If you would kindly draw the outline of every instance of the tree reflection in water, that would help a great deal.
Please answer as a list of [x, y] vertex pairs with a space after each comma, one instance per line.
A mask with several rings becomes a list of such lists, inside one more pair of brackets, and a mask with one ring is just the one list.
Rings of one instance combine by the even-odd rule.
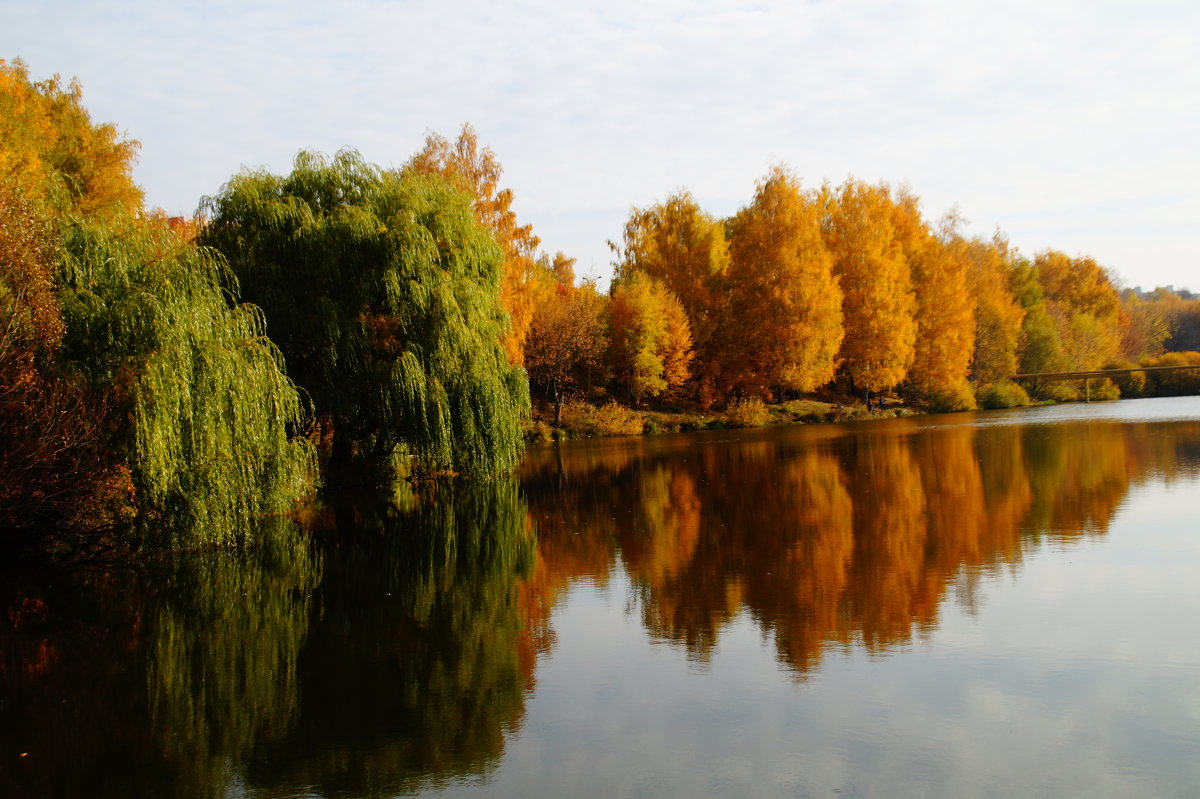
[[535, 555], [534, 540], [516, 481], [443, 486], [436, 495], [356, 514], [355, 523], [340, 522], [330, 545], [324, 579], [315, 596], [319, 609], [298, 665], [302, 699], [296, 723], [284, 738], [263, 744], [254, 754], [247, 778], [255, 786], [309, 786], [321, 795], [386, 796], [488, 772], [503, 753], [505, 736], [522, 722], [525, 694], [532, 686], [533, 662], [521, 654], [527, 646], [517, 595], [518, 580], [530, 571]]
[[[652, 637], [681, 644], [692, 661], [707, 662], [725, 626], [744, 612], [773, 638], [781, 664], [802, 678], [816, 670], [827, 648], [859, 646], [883, 655], [937, 626], [939, 607], [951, 596], [970, 609], [979, 577], [1020, 563], [1027, 551], [1046, 542], [1062, 545], [1105, 532], [1131, 484], [1152, 474], [1169, 479], [1195, 473], [1200, 424], [1099, 422], [1071, 425], [927, 425], [901, 419], [863, 426], [783, 431], [744, 431], [737, 441], [714, 441], [718, 434], [632, 440], [627, 447], [608, 442], [546, 447], [528, 456], [522, 476], [538, 531], [543, 615], [572, 580], [602, 578], [621, 556], [635, 586], [643, 624]], [[586, 566], [574, 553], [587, 550]]]
[[320, 579], [320, 560], [291, 524], [281, 522], [256, 537], [261, 543], [251, 551], [205, 550], [153, 557], [135, 570], [130, 564], [96, 564], [63, 570], [23, 570], [3, 580], [5, 616], [0, 628], [4, 769], [0, 774], [0, 793], [7, 796], [204, 797], [223, 795], [232, 764], [248, 756], [258, 741], [278, 738], [290, 728], [298, 711], [297, 656], [310, 624], [311, 592]]
[[486, 771], [501, 756], [506, 735], [519, 726], [534, 667], [517, 603], [517, 582], [532, 566], [536, 549], [515, 481], [445, 488], [436, 495], [343, 514], [335, 536], [319, 547], [285, 523], [251, 552], [201, 551], [163, 558], [146, 568], [104, 566], [50, 574], [26, 570], [4, 581], [4, 617], [0, 627], [4, 759], [0, 796], [223, 797], [232, 781], [271, 791], [302, 784], [325, 795], [387, 795]]
[[941, 425], [900, 420], [856, 426], [713, 433], [532, 449], [519, 480], [447, 486], [383, 503], [340, 503], [312, 536], [280, 521], [249, 551], [206, 550], [134, 563], [11, 571], [0, 582], [0, 796], [215, 797], [234, 789], [257, 795], [385, 796], [488, 777], [522, 722], [538, 659], [554, 649], [554, 610], [575, 582], [602, 585], [622, 566], [632, 583], [631, 611], [650, 637], [678, 646], [694, 663], [706, 664], [732, 621], [749, 617], [773, 643], [780, 665], [802, 681], [819, 669], [825, 652], [858, 648], [883, 656], [937, 625], [941, 606], [952, 598], [971, 610], [981, 578], [1019, 565], [1032, 549], [1104, 534], [1130, 487], [1142, 481], [1192, 479], [1200, 472], [1200, 423], [1092, 423], [1048, 425]]

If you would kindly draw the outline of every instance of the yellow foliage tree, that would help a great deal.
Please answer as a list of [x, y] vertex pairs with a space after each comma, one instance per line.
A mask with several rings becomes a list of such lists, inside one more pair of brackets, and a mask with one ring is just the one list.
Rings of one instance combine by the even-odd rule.
[[678, 298], [661, 282], [637, 272], [631, 272], [614, 282], [610, 294], [610, 355], [617, 380], [625, 386], [634, 405], [638, 405], [644, 397], [654, 397], [678, 388], [688, 379], [693, 356], [691, 331], [686, 314]]
[[971, 377], [980, 388], [1008, 378], [1017, 373], [1018, 365], [1017, 356], [1025, 310], [1014, 296], [1009, 284], [1010, 264], [1007, 242], [997, 235], [991, 242], [975, 239], [958, 242], [968, 260], [967, 274], [975, 301], [975, 339], [971, 369]]
[[674, 293], [684, 309], [694, 342], [701, 400], [710, 400], [718, 392], [721, 337], [719, 330], [727, 313], [723, 303], [724, 283], [729, 266], [729, 257], [724, 228], [720, 221], [703, 212], [689, 192], [681, 191], [656, 204], [643, 209], [633, 208], [626, 223], [621, 246], [609, 242], [616, 255], [615, 273], [617, 281], [634, 272], [639, 272], [660, 282]]
[[511, 318], [511, 326], [503, 342], [510, 364], [523, 366], [526, 344], [533, 318], [535, 255], [539, 242], [530, 225], [519, 225], [511, 207], [514, 197], [511, 189], [500, 189], [498, 183], [503, 170], [493, 151], [479, 145], [477, 133], [471, 125], [465, 123], [454, 143], [436, 133], [428, 135], [423, 149], [409, 160], [405, 168], [425, 174], [434, 173], [449, 177], [475, 197], [474, 209], [480, 222], [493, 233], [504, 254], [501, 279], [501, 302]]
[[916, 335], [913, 360], [907, 379], [914, 395], [942, 410], [959, 410], [975, 408], [974, 397], [967, 380], [975, 342], [975, 299], [968, 282], [966, 248], [955, 230], [959, 220], [952, 214], [945, 218], [940, 237], [935, 235], [921, 217], [918, 198], [902, 188], [896, 195], [892, 216], [896, 234], [910, 267], [916, 302]]
[[1051, 315], [1058, 328], [1067, 362], [1074, 369], [1096, 369], [1104, 366], [1119, 355], [1123, 333], [1129, 323], [1117, 293], [1104, 270], [1094, 259], [1084, 256], [1072, 258], [1061, 252], [1049, 250], [1035, 256], [1034, 267]]
[[890, 189], [885, 185], [872, 186], [854, 179], [849, 179], [837, 190], [827, 186], [821, 192], [825, 241], [834, 259], [834, 273], [839, 279], [844, 296], [843, 309], [845, 332], [840, 353], [843, 371], [856, 388], [868, 392], [887, 391], [905, 379], [913, 360], [917, 326], [915, 317], [916, 301], [912, 288], [910, 267], [896, 235]]
[[753, 202], [744, 208], [729, 222], [731, 262], [728, 293], [729, 311], [725, 332], [726, 363], [721, 365], [725, 384], [739, 393], [769, 398], [772, 387], [808, 392], [828, 382], [834, 377], [835, 357], [843, 339], [842, 292], [832, 272], [833, 263], [822, 239], [819, 210], [814, 200], [803, 193], [796, 175], [778, 165], [758, 182]]

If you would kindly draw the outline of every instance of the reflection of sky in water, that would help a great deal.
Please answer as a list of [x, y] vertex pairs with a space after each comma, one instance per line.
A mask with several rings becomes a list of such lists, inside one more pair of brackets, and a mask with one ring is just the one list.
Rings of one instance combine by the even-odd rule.
[[528, 699], [526, 724], [508, 746], [504, 765], [483, 792], [490, 796], [865, 796], [869, 797], [988, 796], [1193, 796], [1199, 787], [1200, 639], [1195, 633], [1200, 604], [1194, 576], [1200, 561], [1195, 502], [1200, 482], [1192, 479], [1135, 486], [1105, 536], [1036, 546], [1017, 567], [986, 572], [967, 598], [951, 595], [940, 611], [938, 628], [880, 656], [854, 648], [827, 653], [819, 670], [798, 681], [777, 663], [775, 649], [744, 611], [723, 630], [709, 664], [690, 664], [682, 648], [651, 641], [640, 624], [629, 577], [619, 572], [605, 589], [576, 585], [556, 613], [557, 646], [538, 669], [536, 690]]
[[1022, 425], [1095, 421], [1150, 422], [1197, 419], [1197, 398], [1177, 397], [1122, 400], [1113, 402], [1074, 403], [1025, 408], [938, 415], [914, 418], [923, 427], [956, 426], [960, 424], [983, 426], [1015, 424]]

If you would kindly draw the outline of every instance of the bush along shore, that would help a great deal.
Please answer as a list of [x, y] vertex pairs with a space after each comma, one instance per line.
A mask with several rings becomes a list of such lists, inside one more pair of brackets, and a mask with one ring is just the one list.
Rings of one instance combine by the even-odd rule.
[[769, 404], [756, 397], [736, 401], [721, 411], [684, 407], [669, 409], [633, 409], [610, 400], [602, 404], [594, 404], [580, 400], [564, 403], [559, 426], [553, 424], [553, 408], [535, 407], [531, 418], [524, 426], [524, 438], [530, 444], [558, 440], [649, 435], [667, 433], [809, 424], [818, 424], [892, 418], [922, 414], [924, 410], [905, 405], [898, 397], [882, 398], [869, 410], [863, 402], [849, 398], [801, 399]]

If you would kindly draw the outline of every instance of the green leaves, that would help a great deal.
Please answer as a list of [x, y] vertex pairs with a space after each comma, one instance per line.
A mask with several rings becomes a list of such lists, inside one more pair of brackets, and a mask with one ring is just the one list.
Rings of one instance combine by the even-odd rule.
[[247, 298], [265, 309], [271, 335], [285, 355], [292, 376], [313, 396], [317, 412], [329, 420], [334, 437], [332, 468], [342, 468], [351, 452], [383, 458], [401, 443], [416, 457], [420, 471], [453, 471], [477, 476], [511, 471], [520, 456], [519, 418], [528, 410], [528, 391], [521, 369], [509, 365], [500, 344], [508, 325], [499, 299], [501, 250], [476, 220], [472, 197], [440, 176], [382, 170], [365, 162], [357, 152], [343, 150], [330, 161], [316, 153], [302, 152], [286, 178], [253, 171], [236, 176], [217, 197], [204, 200], [211, 221], [201, 240], [228, 255]]
[[220, 255], [185, 243], [163, 227], [128, 219], [106, 222], [76, 221], [65, 228], [58, 292], [66, 323], [63, 356], [74, 368], [86, 374], [94, 393], [121, 398], [127, 420], [113, 432], [120, 459], [130, 464], [140, 519], [168, 543], [223, 542], [240, 539], [259, 517], [288, 512], [312, 490], [316, 475], [314, 451], [307, 441], [289, 438], [288, 425], [298, 427], [306, 414], [294, 385], [282, 372], [280, 354], [267, 338], [261, 312], [229, 301], [238, 287]]

